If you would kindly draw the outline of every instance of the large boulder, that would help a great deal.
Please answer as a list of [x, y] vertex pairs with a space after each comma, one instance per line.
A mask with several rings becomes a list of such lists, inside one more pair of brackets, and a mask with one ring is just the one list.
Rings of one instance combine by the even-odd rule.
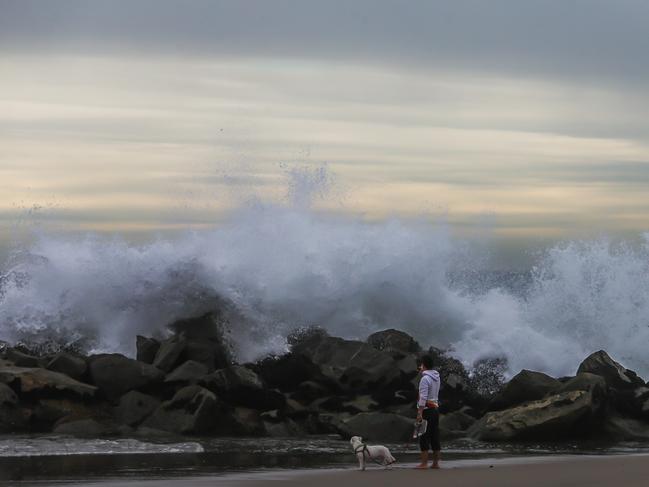
[[537, 440], [564, 438], [568, 438], [588, 432], [600, 414], [602, 404], [589, 392], [581, 390], [575, 390], [553, 395], [540, 400], [530, 402], [502, 411], [488, 413], [470, 428], [469, 435], [476, 439], [486, 441]]
[[577, 373], [589, 373], [601, 376], [604, 378], [608, 386], [615, 389], [623, 390], [634, 389], [645, 385], [645, 382], [634, 372], [625, 368], [620, 364], [611, 358], [603, 349], [587, 357], [579, 366]]
[[204, 364], [190, 360], [179, 366], [166, 376], [165, 383], [177, 384], [180, 383], [189, 384], [198, 383], [204, 376], [208, 374], [208, 368]]
[[190, 385], [179, 390], [172, 399], [161, 404], [150, 417], [144, 421], [143, 426], [179, 434], [200, 434], [204, 435], [213, 432], [222, 416], [216, 396], [205, 388], [195, 385]]
[[160, 347], [160, 341], [153, 338], [145, 337], [137, 334], [136, 339], [136, 359], [139, 361], [150, 364], [153, 364], [156, 355]]
[[120, 398], [119, 403], [114, 412], [115, 417], [119, 422], [131, 426], [135, 426], [140, 423], [157, 409], [161, 403], [157, 398], [137, 391], [131, 391]]
[[561, 384], [559, 388], [554, 391], [554, 393], [560, 393], [578, 390], [592, 392], [597, 397], [603, 397], [607, 395], [607, 387], [605, 379], [601, 376], [585, 372], [583, 372], [576, 375], [576, 376]]
[[62, 420], [85, 419], [101, 413], [101, 408], [97, 408], [97, 404], [88, 404], [76, 400], [72, 400], [65, 398], [53, 398], [49, 399], [45, 398], [38, 401], [31, 409], [31, 416], [30, 420], [32, 429], [48, 431], [56, 423]]
[[0, 433], [19, 431], [25, 427], [26, 423], [26, 419], [23, 415], [18, 407], [18, 397], [12, 389], [3, 383], [0, 383]]
[[5, 358], [17, 366], [22, 367], [37, 368], [41, 366], [41, 364], [38, 358], [34, 356], [22, 351], [15, 348], [8, 348], [5, 353]]
[[256, 409], [263, 410], [282, 408], [285, 403], [285, 398], [280, 392], [266, 388], [260, 378], [254, 371], [247, 367], [239, 365], [224, 368], [207, 375], [202, 379], [201, 384], [215, 392], [221, 397], [226, 398], [229, 403]]
[[87, 368], [86, 360], [82, 357], [68, 352], [60, 352], [53, 357], [48, 363], [46, 368], [49, 370], [55, 371], [66, 375], [77, 380], [81, 380], [86, 372]]
[[609, 414], [605, 419], [602, 428], [602, 432], [609, 440], [616, 441], [638, 441], [645, 442], [649, 441], [649, 424], [645, 421], [635, 419], [621, 416], [617, 414]]
[[82, 398], [87, 397], [92, 397], [95, 395], [97, 388], [93, 386], [77, 381], [63, 374], [45, 369], [35, 368], [28, 368], [8, 366], [4, 366], [0, 368], [0, 383], [9, 384], [14, 384], [14, 389], [18, 391], [22, 394], [37, 394], [41, 397], [46, 396], [55, 396], [68, 395]]
[[161, 342], [160, 346], [153, 360], [153, 366], [154, 366], [166, 372], [172, 371], [175, 367], [181, 363], [181, 355], [184, 351], [186, 346], [186, 339], [177, 336], [173, 336]]
[[111, 436], [117, 436], [132, 430], [108, 423], [103, 423], [91, 418], [86, 418], [67, 422], [63, 422], [59, 424], [54, 428], [53, 433], [61, 435], [71, 436], [85, 438], [93, 438]]
[[444, 439], [451, 439], [465, 436], [466, 432], [476, 421], [474, 417], [461, 410], [440, 416], [439, 424], [441, 437]]
[[413, 430], [414, 419], [405, 417], [390, 413], [371, 412], [357, 414], [343, 422], [342, 428], [347, 436], [362, 436], [364, 440], [371, 441], [400, 442], [404, 442], [411, 438]]
[[131, 359], [119, 354], [103, 354], [90, 357], [90, 375], [93, 382], [108, 399], [116, 400], [130, 390], [141, 390], [145, 391], [155, 387], [162, 382], [164, 375], [162, 371], [152, 365], [147, 364]]
[[276, 357], [268, 357], [256, 364], [255, 370], [265, 383], [271, 387], [275, 387], [286, 392], [293, 392], [302, 382], [313, 380], [322, 382], [323, 376], [318, 366], [307, 356], [299, 353], [291, 353]]
[[370, 335], [366, 342], [378, 350], [396, 354], [406, 355], [407, 354], [417, 354], [421, 352], [421, 348], [417, 341], [405, 332], [394, 329], [389, 329], [377, 332]]
[[541, 399], [561, 386], [561, 382], [543, 373], [527, 370], [522, 370], [509, 381], [497, 395], [493, 398], [488, 407], [490, 411], [502, 410], [529, 401]]
[[219, 315], [214, 313], [208, 313], [198, 317], [178, 320], [169, 326], [174, 333], [185, 341], [185, 348], [181, 357], [181, 361], [192, 360], [203, 364], [211, 371], [232, 365], [233, 359], [219, 322], [223, 321]]
[[389, 353], [380, 351], [367, 343], [328, 336], [321, 336], [317, 339], [313, 339], [301, 345], [298, 351], [309, 356], [314, 363], [320, 366], [324, 373], [335, 379], [346, 388], [356, 391], [374, 391], [380, 389], [398, 388], [409, 383], [403, 376], [399, 366]]

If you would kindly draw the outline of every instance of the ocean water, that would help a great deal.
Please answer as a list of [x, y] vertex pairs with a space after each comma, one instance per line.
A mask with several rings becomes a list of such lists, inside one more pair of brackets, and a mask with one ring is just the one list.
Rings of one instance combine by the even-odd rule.
[[296, 327], [317, 325], [338, 336], [362, 339], [380, 329], [397, 328], [412, 334], [422, 345], [446, 348], [469, 367], [480, 358], [506, 357], [510, 375], [525, 367], [558, 376], [573, 374], [582, 359], [601, 348], [642, 376], [649, 377], [649, 255], [649, 233], [638, 236], [637, 242], [613, 242], [605, 238], [589, 241], [568, 241], [548, 248], [536, 256], [529, 270], [517, 272], [495, 270], [484, 247], [454, 236], [449, 226], [427, 217], [369, 222], [359, 217], [317, 211], [312, 205], [314, 198], [327, 198], [332, 184], [325, 171], [293, 171], [289, 180], [286, 203], [252, 200], [240, 205], [211, 230], [184, 233], [135, 246], [115, 236], [88, 234], [62, 236], [42, 229], [30, 243], [14, 247], [0, 268], [0, 340], [83, 345], [89, 351], [134, 353], [136, 334], [163, 336], [169, 323], [219, 308], [228, 324], [226, 333], [240, 361], [250, 360], [287, 350], [286, 337]]
[[[270, 472], [282, 469], [331, 468], [354, 468], [357, 464], [349, 443], [335, 437], [283, 438], [184, 438], [162, 442], [128, 439], [76, 439], [61, 437], [45, 437], [14, 436], [0, 438], [0, 481], [58, 481], [97, 480], [120, 477], [143, 478], [226, 474], [234, 472]], [[515, 459], [572, 455], [608, 455], [634, 453], [649, 453], [649, 447], [632, 443], [615, 445], [591, 443], [515, 444], [501, 445], [462, 440], [444, 443], [443, 460], [453, 464], [483, 462], [511, 461]], [[412, 444], [387, 444], [397, 461], [396, 468], [413, 466], [418, 460], [417, 445]]]

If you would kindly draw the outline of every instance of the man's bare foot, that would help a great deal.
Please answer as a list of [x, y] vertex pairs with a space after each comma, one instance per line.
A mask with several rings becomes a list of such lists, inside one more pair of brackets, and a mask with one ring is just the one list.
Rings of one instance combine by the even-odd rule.
[[434, 464], [429, 468], [432, 469], [440, 469], [440, 466], [438, 464]]
[[414, 468], [419, 469], [427, 469], [427, 465], [428, 464], [422, 463], [418, 465]]

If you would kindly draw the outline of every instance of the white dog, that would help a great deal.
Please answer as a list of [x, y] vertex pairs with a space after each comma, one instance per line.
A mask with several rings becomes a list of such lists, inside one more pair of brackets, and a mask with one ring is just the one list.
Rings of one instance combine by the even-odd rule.
[[359, 462], [359, 468], [364, 471], [365, 467], [366, 461], [371, 461], [388, 468], [391, 464], [396, 462], [396, 460], [391, 454], [387, 447], [379, 445], [373, 446], [365, 445], [361, 436], [353, 436], [350, 441], [353, 450]]

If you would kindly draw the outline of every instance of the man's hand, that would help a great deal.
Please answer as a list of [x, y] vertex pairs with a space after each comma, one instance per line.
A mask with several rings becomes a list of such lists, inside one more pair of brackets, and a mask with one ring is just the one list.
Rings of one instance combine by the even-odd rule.
[[419, 422], [421, 422], [423, 419], [423, 408], [418, 408], [416, 421]]

